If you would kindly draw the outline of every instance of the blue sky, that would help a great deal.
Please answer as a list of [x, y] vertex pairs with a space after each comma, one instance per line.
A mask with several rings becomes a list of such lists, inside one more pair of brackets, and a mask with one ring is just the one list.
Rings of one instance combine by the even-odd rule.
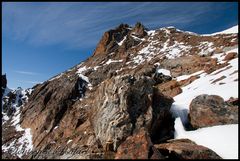
[[18, 2], [3, 2], [2, 7], [2, 73], [7, 73], [8, 83], [8, 87], [13, 88], [20, 86], [24, 88], [32, 87], [36, 83], [45, 81], [51, 77], [72, 67], [91, 56], [97, 44], [104, 32], [117, 26], [121, 23], [126, 23], [132, 26], [139, 21], [143, 23], [148, 29], [154, 29], [169, 26], [174, 26], [180, 29], [195, 32], [201, 34], [217, 32], [231, 27], [238, 24], [238, 2], [70, 2], [34, 2], [30, 3]]

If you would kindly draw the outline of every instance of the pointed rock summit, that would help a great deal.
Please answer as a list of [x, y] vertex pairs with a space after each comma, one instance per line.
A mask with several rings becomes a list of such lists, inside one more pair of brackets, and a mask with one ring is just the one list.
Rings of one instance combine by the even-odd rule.
[[147, 35], [147, 32], [145, 31], [146, 29], [144, 25], [139, 22], [137, 22], [135, 26], [131, 32], [133, 34], [140, 38], [142, 38]]
[[109, 30], [110, 31], [105, 32], [103, 36], [97, 46], [94, 52], [94, 55], [103, 54], [105, 54], [113, 52], [117, 49], [118, 45], [117, 42], [119, 42], [128, 34], [129, 30], [129, 25], [127, 24], [120, 24], [117, 28]]

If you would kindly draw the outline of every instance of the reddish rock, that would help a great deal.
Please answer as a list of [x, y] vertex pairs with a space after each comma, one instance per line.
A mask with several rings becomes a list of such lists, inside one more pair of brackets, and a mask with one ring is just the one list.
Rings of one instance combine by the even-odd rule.
[[198, 145], [194, 142], [188, 139], [177, 139], [175, 140], [169, 140], [168, 143], [166, 143], [154, 145], [159, 151], [162, 154], [167, 158], [170, 159], [223, 159], [213, 151], [212, 150], [200, 145]]
[[128, 34], [129, 30], [126, 28], [130, 27], [126, 24], [121, 24], [115, 29], [110, 30], [104, 33], [104, 34], [97, 46], [94, 52], [94, 54], [95, 56], [99, 54], [111, 53], [111, 52], [115, 51], [118, 47], [117, 42], [119, 42]]
[[157, 86], [158, 89], [165, 95], [170, 96], [168, 97], [173, 97], [181, 93], [182, 91], [181, 87], [180, 89], [180, 85], [176, 80], [172, 80], [165, 83], [162, 83], [158, 85]]
[[137, 23], [136, 24], [132, 31], [130, 32], [135, 35], [136, 35], [136, 36], [141, 38], [145, 36], [146, 34], [147, 36], [146, 30], [145, 32], [145, 27], [139, 22]]
[[227, 61], [228, 61], [235, 58], [237, 55], [237, 53], [235, 52], [230, 52], [225, 56], [224, 60]]
[[119, 147], [116, 154], [115, 159], [151, 159], [149, 158], [156, 159], [162, 159], [164, 158], [156, 149], [153, 145], [149, 136], [146, 132], [145, 130], [141, 129], [137, 134], [136, 132], [133, 136], [129, 136]]
[[204, 95], [200, 95], [193, 99], [190, 105], [190, 109], [189, 114], [190, 124], [191, 124], [193, 128], [198, 128], [211, 126], [229, 124], [237, 124], [238, 122], [238, 106], [234, 106], [226, 104], [224, 101], [222, 97], [215, 95], [210, 95], [202, 94]]
[[182, 79], [179, 83], [181, 86], [185, 86], [191, 83], [197, 79], [200, 78], [200, 77], [196, 75], [197, 76], [192, 76], [187, 79], [183, 80]]

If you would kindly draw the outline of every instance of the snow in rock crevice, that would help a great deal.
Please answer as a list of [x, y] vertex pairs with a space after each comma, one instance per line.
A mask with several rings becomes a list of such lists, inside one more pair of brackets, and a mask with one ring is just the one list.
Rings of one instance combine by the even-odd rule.
[[127, 37], [126, 35], [119, 43], [118, 41], [118, 45], [121, 46], [126, 39]]
[[157, 69], [157, 73], [162, 73], [162, 74], [167, 76], [171, 76], [171, 72], [169, 70], [165, 69]]

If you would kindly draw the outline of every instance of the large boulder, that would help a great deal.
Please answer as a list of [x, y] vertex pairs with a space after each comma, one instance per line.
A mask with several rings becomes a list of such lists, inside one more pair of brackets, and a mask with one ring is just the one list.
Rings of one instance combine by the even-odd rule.
[[200, 145], [198, 145], [194, 142], [188, 139], [176, 139], [171, 140], [167, 140], [169, 141], [166, 143], [155, 145], [154, 145], [159, 151], [159, 152], [167, 158], [170, 159], [221, 159], [221, 157], [213, 151], [212, 150]]
[[136, 78], [129, 75], [124, 77], [115, 77], [102, 82], [93, 95], [95, 96], [91, 103], [92, 107], [89, 114], [90, 118], [96, 137], [100, 140], [103, 147], [107, 147], [109, 142], [112, 142], [114, 151], [116, 151], [117, 147], [128, 137], [140, 129], [140, 128], [145, 127], [146, 130], [150, 135], [153, 140], [153, 142], [171, 138], [173, 137], [174, 121], [170, 112], [170, 108], [173, 101], [173, 99], [169, 97], [163, 95], [157, 90], [153, 87], [154, 82], [152, 78], [143, 76], [143, 77]]
[[191, 124], [193, 128], [198, 128], [212, 126], [216, 125], [231, 124], [237, 124], [238, 122], [238, 106], [235, 106], [225, 102], [224, 101], [222, 97], [215, 95], [210, 95], [202, 94], [204, 95], [200, 95], [193, 99], [190, 105], [190, 109], [189, 114], [190, 124]]

